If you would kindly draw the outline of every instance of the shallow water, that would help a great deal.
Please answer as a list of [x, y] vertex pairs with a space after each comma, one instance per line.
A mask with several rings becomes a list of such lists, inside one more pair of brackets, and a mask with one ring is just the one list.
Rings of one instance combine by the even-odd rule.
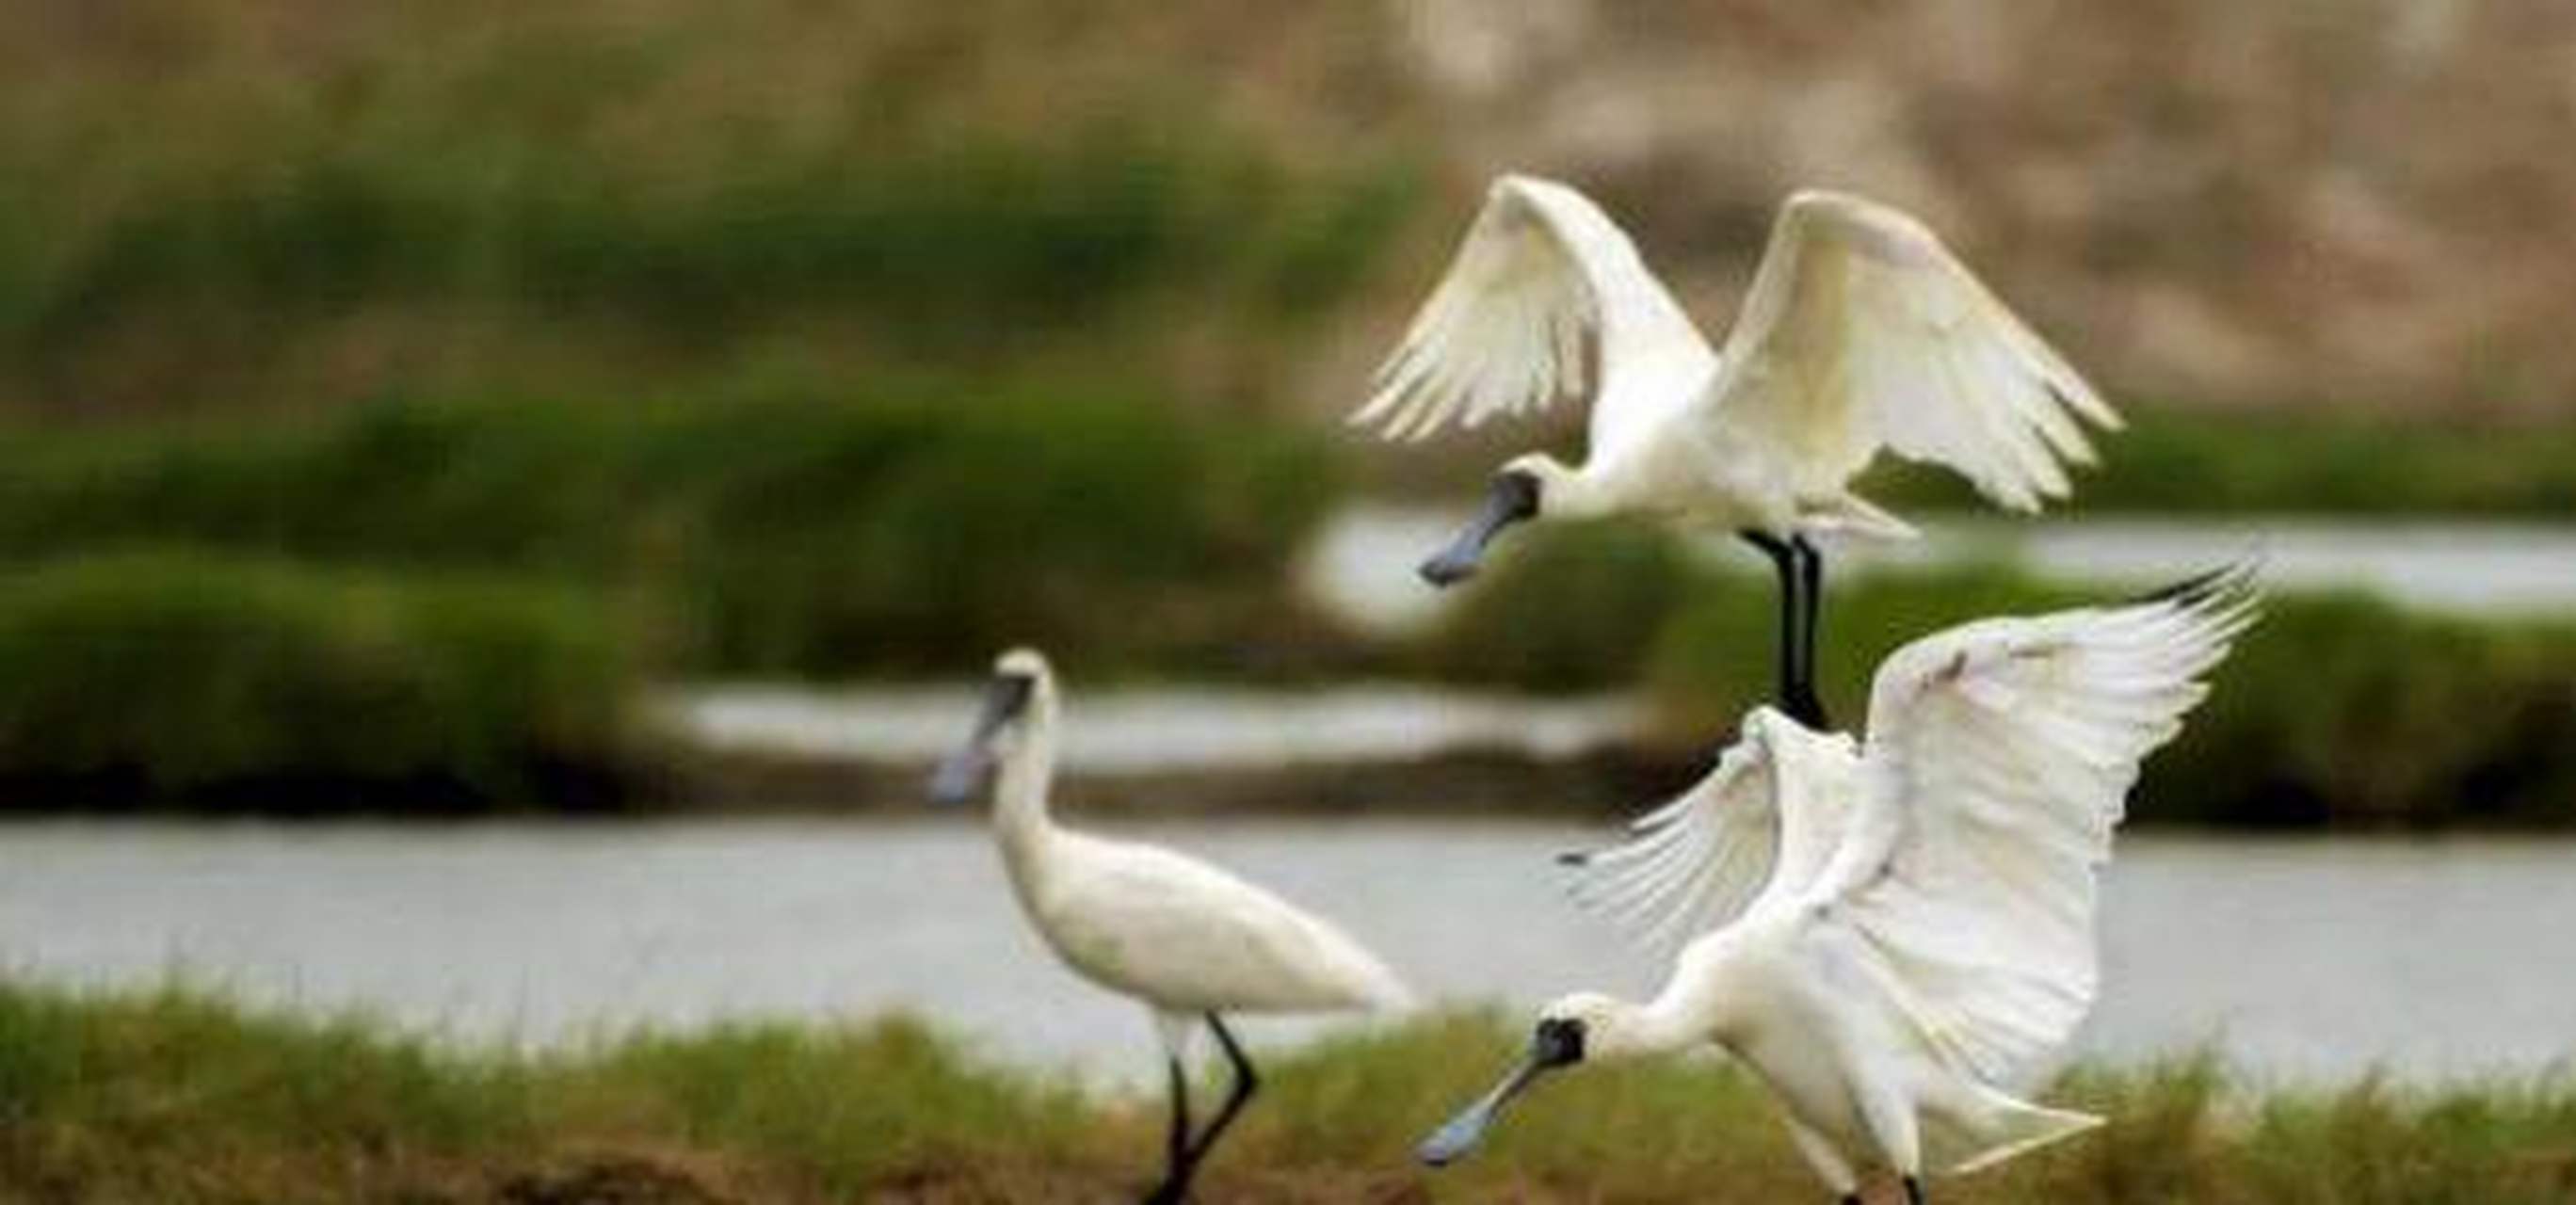
[[[555, 1042], [642, 1024], [684, 1026], [722, 1017], [860, 1014], [905, 1007], [936, 1017], [1001, 1055], [1126, 1076], [1149, 1068], [1153, 1046], [1140, 1012], [1061, 971], [1020, 921], [980, 826], [925, 823], [781, 822], [607, 826], [318, 827], [47, 822], [0, 825], [0, 954], [14, 971], [54, 981], [148, 983], [176, 970], [263, 999], [319, 1008], [361, 1006], [460, 1036]], [[2576, 842], [2260, 843], [2150, 837], [2127, 840], [2107, 886], [2105, 986], [2085, 1050], [2123, 1060], [2215, 1043], [2248, 1068], [2277, 1077], [2347, 1078], [2379, 1066], [2412, 1079], [2564, 1067], [2576, 1058]], [[1345, 923], [1435, 999], [1497, 1002], [1516, 1009], [1573, 986], [1647, 987], [1648, 969], [1555, 895], [1545, 857], [1591, 835], [1573, 827], [1494, 822], [1260, 822], [1157, 823], [1141, 831], [1214, 857]], [[1255, 1022], [1255, 1039], [1284, 1040], [1312, 1031], [1307, 1023]]]
[[[1466, 750], [1503, 751], [1538, 760], [1566, 758], [1633, 740], [1646, 728], [1651, 712], [1640, 700], [1605, 694], [1545, 699], [1474, 693], [1393, 682], [1311, 690], [1269, 690], [1192, 686], [1092, 689], [1076, 684], [1081, 701], [1063, 715], [1062, 766], [1076, 773], [1159, 773], [1331, 767], [1374, 762], [1408, 762]], [[849, 689], [711, 685], [675, 690], [661, 708], [674, 730], [704, 748], [771, 756], [908, 766], [924, 771], [957, 745], [985, 690], [979, 684], [871, 685]]]
[[[2576, 610], [2576, 526], [2509, 522], [2462, 522], [2364, 518], [2341, 520], [2287, 516], [2210, 519], [2096, 519], [2031, 523], [1976, 514], [1922, 518], [1923, 539], [1899, 544], [1827, 544], [1835, 579], [1891, 566], [1927, 566], [1979, 561], [2015, 562], [2045, 576], [2126, 589], [2163, 583], [2258, 550], [2265, 557], [2267, 582], [2279, 588], [2367, 589], [2411, 606], [2479, 615], [2562, 614]], [[1463, 594], [1430, 590], [1408, 568], [1445, 540], [1470, 506], [1452, 508], [1368, 505], [1350, 508], [1329, 523], [1305, 558], [1301, 586], [1328, 609], [1368, 629], [1399, 632], [1424, 626]], [[1727, 538], [1705, 541], [1708, 557], [1745, 572], [1768, 572], [1760, 560]]]

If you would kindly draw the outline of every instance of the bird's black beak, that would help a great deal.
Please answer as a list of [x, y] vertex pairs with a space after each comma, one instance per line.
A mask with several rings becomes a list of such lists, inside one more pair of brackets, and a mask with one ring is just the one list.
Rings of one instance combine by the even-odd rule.
[[1541, 492], [1538, 480], [1525, 472], [1507, 471], [1495, 477], [1485, 503], [1475, 518], [1455, 536], [1450, 544], [1419, 567], [1420, 576], [1436, 587], [1448, 587], [1475, 575], [1489, 543], [1505, 529], [1536, 516], [1540, 508]]
[[1417, 1148], [1417, 1156], [1429, 1166], [1442, 1167], [1463, 1157], [1478, 1146], [1505, 1106], [1545, 1073], [1579, 1062], [1583, 1058], [1584, 1034], [1580, 1021], [1555, 1019], [1539, 1022], [1529, 1052], [1499, 1083], [1437, 1130]]
[[970, 801], [982, 788], [994, 764], [992, 745], [1002, 730], [1025, 709], [1034, 687], [1034, 680], [1026, 675], [998, 674], [991, 682], [974, 728], [964, 744], [942, 763], [928, 785], [932, 802], [952, 805]]

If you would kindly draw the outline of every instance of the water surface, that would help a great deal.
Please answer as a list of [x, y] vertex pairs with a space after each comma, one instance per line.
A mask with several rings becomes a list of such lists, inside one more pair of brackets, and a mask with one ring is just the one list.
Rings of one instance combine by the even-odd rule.
[[[1002, 1055], [1124, 1076], [1148, 1069], [1153, 1047], [1141, 1013], [1061, 971], [1018, 917], [983, 829], [961, 821], [323, 827], [56, 822], [0, 824], [0, 955], [15, 972], [68, 983], [150, 983], [175, 970], [262, 999], [315, 1008], [363, 1007], [458, 1036], [558, 1043], [638, 1025], [689, 1026], [724, 1017], [820, 1017], [913, 1008]], [[2128, 1060], [2210, 1043], [2267, 1076], [2345, 1078], [2379, 1067], [2410, 1078], [2550, 1069], [2576, 1057], [2576, 842], [2270, 843], [2146, 837], [2127, 839], [2108, 882], [2104, 996], [2083, 1048]], [[1546, 856], [1595, 835], [1569, 825], [1392, 821], [1157, 822], [1141, 832], [1212, 856], [1340, 920], [1437, 1000], [1496, 1002], [1517, 1010], [1571, 987], [1648, 988], [1651, 970], [1556, 895]], [[1258, 1039], [1293, 1040], [1310, 1026], [1256, 1023]]]
[[[2028, 521], [1978, 514], [1913, 516], [1924, 536], [1906, 543], [1828, 542], [1829, 584], [1892, 566], [1933, 566], [1996, 561], [2019, 564], [2044, 576], [2123, 590], [2161, 584], [2259, 550], [2266, 560], [2266, 582], [2276, 588], [2368, 590], [2412, 607], [2484, 616], [2553, 615], [2576, 611], [2576, 526], [2546, 523], [2281, 516], [2209, 518], [2104, 518]], [[1301, 581], [1304, 590], [1333, 613], [1370, 630], [1398, 632], [1422, 628], [1464, 594], [1427, 588], [1410, 569], [1464, 520], [1471, 502], [1452, 508], [1363, 504], [1337, 514], [1305, 556]], [[1762, 560], [1729, 538], [1717, 537], [1696, 544], [1712, 562], [1746, 573], [1768, 573]]]

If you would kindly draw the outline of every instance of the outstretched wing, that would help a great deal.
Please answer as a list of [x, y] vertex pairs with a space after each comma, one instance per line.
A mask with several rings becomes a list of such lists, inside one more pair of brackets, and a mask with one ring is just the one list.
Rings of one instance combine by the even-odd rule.
[[1762, 446], [1777, 450], [1792, 489], [1803, 498], [1831, 497], [1884, 448], [1962, 473], [1989, 499], [2012, 510], [2031, 511], [2071, 490], [2065, 464], [2094, 462], [2083, 422], [2115, 430], [2121, 420], [2071, 366], [2002, 304], [1918, 221], [1894, 209], [1845, 194], [1810, 191], [1793, 195], [1777, 218], [1758, 273], [1722, 355], [1728, 369], [1710, 383], [1711, 420], [1751, 433]]
[[1851, 838], [1818, 885], [1833, 912], [1867, 938], [1925, 1028], [1991, 1082], [2004, 1082], [2030, 1069], [2068, 1037], [2092, 1002], [2096, 982], [2095, 879], [2145, 756], [2172, 738], [2207, 688], [2202, 680], [2254, 618], [2253, 570], [2239, 564], [2134, 604], [1973, 623], [1912, 643], [1888, 658], [1873, 683], [1865, 790]]
[[1448, 426], [1475, 427], [1498, 414], [1517, 415], [1542, 410], [1564, 395], [1594, 394], [1592, 426], [1596, 441], [1612, 418], [1599, 403], [1635, 392], [1610, 387], [1625, 374], [1658, 370], [1675, 362], [1705, 367], [1707, 344], [1658, 280], [1646, 269], [1629, 239], [1592, 201], [1567, 186], [1527, 176], [1499, 178], [1446, 274], [1375, 378], [1375, 393], [1350, 421], [1377, 428], [1387, 439], [1420, 439]]
[[1723, 753], [1716, 767], [1681, 796], [1631, 821], [1629, 839], [1611, 847], [1559, 858], [1571, 870], [1567, 889], [1578, 903], [1611, 919], [1651, 954], [1669, 954], [1675, 947], [1732, 921], [1769, 893], [1801, 890], [1814, 880], [1843, 836], [1848, 788], [1859, 764], [1848, 738], [1810, 733], [1782, 714], [1763, 707], [1747, 718], [1741, 739]]

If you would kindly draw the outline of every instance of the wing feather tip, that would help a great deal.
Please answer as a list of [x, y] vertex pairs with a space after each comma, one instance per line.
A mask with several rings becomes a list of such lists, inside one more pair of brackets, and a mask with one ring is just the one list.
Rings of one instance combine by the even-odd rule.
[[2257, 593], [2254, 586], [2262, 563], [2260, 555], [2248, 555], [2219, 565], [2155, 589], [2128, 601], [2129, 607], [2166, 606], [2182, 610], [2203, 611], [2218, 609], [2239, 601], [2252, 601]]

